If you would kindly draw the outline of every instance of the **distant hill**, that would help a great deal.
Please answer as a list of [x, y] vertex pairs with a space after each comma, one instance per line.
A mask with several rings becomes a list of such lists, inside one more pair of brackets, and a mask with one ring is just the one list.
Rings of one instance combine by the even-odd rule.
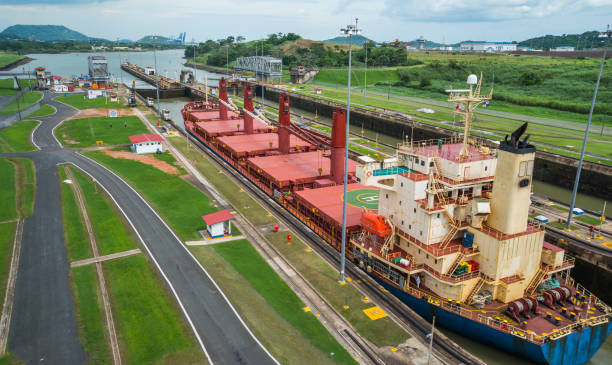
[[169, 38], [163, 36], [155, 35], [148, 35], [136, 41], [138, 43], [158, 44], [160, 43], [167, 44], [169, 39]]
[[62, 25], [14, 25], [8, 27], [0, 33], [0, 37], [4, 39], [26, 40], [41, 41], [88, 41], [90, 38], [79, 32], [70, 29]]
[[528, 39], [518, 43], [519, 46], [524, 46], [532, 48], [546, 50], [561, 46], [572, 46], [580, 50], [584, 49], [599, 48], [603, 47], [605, 43], [605, 38], [599, 38], [599, 31], [588, 31], [581, 34], [564, 34], [559, 36], [551, 35], [547, 35]]
[[[335, 44], [348, 44], [349, 42], [348, 36], [338, 36], [336, 37], [331, 39], [325, 40], [323, 42]], [[354, 35], [352, 38], [352, 43], [355, 45], [361, 46], [367, 41], [372, 41], [372, 40], [358, 34], [359, 35]]]

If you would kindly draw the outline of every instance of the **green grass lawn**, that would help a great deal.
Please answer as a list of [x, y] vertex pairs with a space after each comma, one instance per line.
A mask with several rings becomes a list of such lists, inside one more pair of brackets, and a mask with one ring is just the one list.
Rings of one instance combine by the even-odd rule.
[[223, 196], [231, 202], [231, 204], [253, 224], [257, 226], [275, 223], [276, 219], [272, 216], [245, 192], [240, 189], [225, 173], [220, 173], [218, 169], [203, 155], [186, 141], [183, 137], [178, 136], [168, 138], [168, 141], [172, 143], [200, 172], [210, 183], [212, 183]]
[[23, 110], [28, 107], [39, 101], [42, 97], [42, 93], [37, 91], [28, 91], [16, 100], [6, 106], [2, 109], [0, 109], [0, 114], [12, 114], [16, 113], [20, 110]]
[[241, 240], [211, 246], [213, 250], [222, 257], [244, 278], [248, 281], [253, 288], [264, 297], [268, 305], [286, 321], [295, 327], [308, 342], [325, 354], [335, 353], [334, 357], [328, 357], [326, 361], [333, 361], [337, 363], [356, 363], [349, 353], [340, 345], [320, 322], [314, 314], [303, 310], [305, 305], [278, 275], [246, 240]]
[[124, 108], [129, 106], [124, 105], [121, 101], [113, 102], [102, 97], [94, 99], [88, 99], [86, 95], [80, 94], [72, 94], [74, 95], [62, 96], [56, 97], [55, 100], [69, 105], [81, 110], [85, 109], [94, 108]]
[[43, 104], [38, 110], [28, 115], [27, 118], [31, 118], [47, 116], [55, 113], [57, 110], [53, 107], [47, 104]]
[[24, 58], [24, 56], [22, 56], [15, 54], [10, 53], [0, 52], [0, 68]]
[[12, 256], [14, 240], [17, 224], [16, 222], [6, 223], [0, 224], [0, 303], [4, 303], [6, 289]]
[[[351, 285], [340, 286], [338, 282], [339, 276], [338, 272], [332, 268], [314, 252], [307, 252], [306, 245], [295, 236], [292, 240], [292, 244], [288, 245], [286, 239], [287, 231], [267, 234], [266, 238], [293, 266], [301, 274], [326, 298], [328, 302], [350, 322], [360, 334], [378, 346], [395, 346], [407, 340], [411, 336], [388, 317], [373, 321], [368, 318], [362, 311], [373, 306], [375, 304], [363, 302], [361, 293]], [[346, 304], [350, 307], [347, 311], [342, 307]]]
[[[56, 136], [64, 146], [77, 148], [95, 146], [97, 141], [102, 141], [106, 145], [130, 144], [129, 136], [144, 133], [150, 132], [137, 116], [123, 116], [118, 118], [100, 117], [67, 120], [57, 127], [55, 133]], [[125, 121], [128, 124], [124, 127]]]
[[123, 217], [101, 188], [97, 186], [77, 168], [70, 166], [73, 176], [80, 187], [85, 200], [87, 211], [95, 234], [100, 256], [128, 250], [135, 248], [135, 237], [130, 237], [130, 232], [127, 227], [127, 222], [123, 222]]
[[61, 193], [64, 233], [65, 243], [69, 262], [70, 262], [92, 257], [93, 256], [88, 238], [86, 229], [74, 194], [70, 185], [64, 182], [67, 178], [66, 172], [64, 171], [64, 167], [60, 166], [58, 172], [61, 188]]
[[18, 218], [18, 214], [16, 202], [15, 168], [13, 164], [8, 160], [4, 158], [0, 158], [0, 176], [3, 176], [0, 180], [0, 221], [11, 220]]
[[268, 303], [267, 296], [260, 292], [226, 260], [211, 246], [193, 246], [189, 248], [196, 257], [211, 275], [215, 281], [219, 285], [245, 321], [253, 333], [279, 362], [283, 364], [320, 364], [330, 362], [329, 355], [318, 348], [300, 332], [300, 329], [288, 321]]
[[191, 330], [184, 320], [174, 299], [170, 297], [166, 288], [161, 285], [143, 254], [104, 262], [103, 265], [114, 316], [116, 323], [117, 335], [121, 345], [122, 361], [127, 364], [149, 364], [153, 363], [174, 364], [186, 364], [205, 363], [204, 354], [196, 343]]
[[0, 153], [25, 152], [30, 151], [34, 151], [35, 147], [31, 144], [30, 137], [33, 130], [40, 122], [31, 120], [25, 120], [23, 121], [17, 122], [10, 126], [2, 129], [0, 129]]
[[140, 162], [126, 159], [115, 159], [97, 151], [95, 152], [85, 152], [85, 155], [96, 160], [125, 178], [131, 186], [144, 195], [147, 200], [164, 219], [182, 240], [193, 240], [202, 238], [197, 231], [206, 228], [201, 216], [218, 210], [212, 203], [209, 197], [188, 182], [176, 175], [167, 174], [158, 169]]
[[16, 197], [17, 207], [18, 212], [21, 217], [27, 217], [32, 215], [34, 210], [34, 204], [36, 185], [36, 181], [35, 168], [32, 160], [20, 157], [9, 158], [15, 164], [16, 178], [16, 184], [19, 193]]
[[88, 362], [92, 364], [112, 364], [112, 354], [110, 344], [108, 337], [108, 331], [96, 270], [94, 265], [76, 267], [71, 269], [71, 281], [75, 306], [76, 317], [79, 328], [79, 336], [84, 350], [88, 357]]

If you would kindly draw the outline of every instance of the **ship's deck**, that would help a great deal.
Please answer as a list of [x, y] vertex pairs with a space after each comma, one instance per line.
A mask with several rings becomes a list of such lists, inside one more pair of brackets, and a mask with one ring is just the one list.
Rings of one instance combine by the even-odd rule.
[[[343, 197], [343, 185], [338, 185], [315, 189], [305, 189], [295, 193], [295, 197], [299, 204], [311, 210], [316, 208], [316, 214], [322, 217], [329, 222], [338, 225], [342, 225], [343, 207], [342, 199]], [[364, 202], [365, 206], [371, 211], [377, 211], [378, 193], [378, 188], [366, 186], [358, 183], [354, 183], [347, 186], [347, 194], [350, 198], [347, 202], [347, 228], [350, 229], [360, 226], [360, 220], [362, 213], [360, 202]]]
[[[240, 156], [246, 155], [250, 156], [263, 155], [269, 151], [278, 149], [278, 134], [274, 133], [258, 133], [260, 134], [242, 135], [226, 136], [218, 138], [217, 140], [225, 145], [228, 150], [235, 155]], [[295, 151], [298, 146], [300, 151], [306, 151], [314, 149], [313, 145], [292, 134], [290, 136], [290, 149]]]
[[[233, 135], [239, 133], [244, 133], [244, 119], [229, 119], [227, 120], [215, 120], [211, 121], [197, 122], [196, 125], [202, 129], [208, 136], [220, 136]], [[274, 128], [258, 120], [253, 120], [253, 129], [254, 133], [262, 133], [269, 132]]]
[[[309, 152], [257, 157], [252, 157], [248, 159], [248, 164], [251, 168], [259, 171], [271, 181], [280, 186], [286, 186], [289, 184], [298, 184], [311, 183], [316, 180], [330, 175], [330, 161], [329, 157], [323, 155], [322, 151], [312, 151]], [[349, 174], [354, 174], [357, 164], [354, 160], [349, 160]]]
[[432, 144], [425, 146], [414, 146], [416, 147], [402, 146], [398, 149], [402, 151], [425, 157], [437, 157], [455, 162], [471, 162], [496, 158], [489, 153], [485, 153], [479, 149], [471, 145], [468, 145], [469, 156], [463, 158], [459, 161], [459, 157], [462, 147], [462, 143], [444, 143], [440, 149], [438, 144]]
[[[212, 110], [208, 111], [190, 111], [190, 119], [193, 121], [209, 121], [220, 120], [220, 114], [219, 110]], [[227, 115], [229, 119], [240, 117], [238, 114], [228, 109]]]

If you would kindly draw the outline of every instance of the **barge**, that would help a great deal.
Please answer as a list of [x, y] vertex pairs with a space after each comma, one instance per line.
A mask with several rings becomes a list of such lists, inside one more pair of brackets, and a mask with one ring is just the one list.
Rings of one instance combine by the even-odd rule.
[[345, 110], [334, 110], [331, 137], [296, 125], [290, 121], [289, 96], [282, 94], [279, 99], [279, 120], [277, 126], [254, 115], [252, 88], [245, 83], [243, 110], [237, 110], [228, 105], [226, 80], [219, 80], [219, 100], [212, 102], [194, 101], [184, 106], [182, 114], [187, 132], [249, 180], [337, 249], [341, 246], [343, 198], [347, 203], [347, 257], [369, 274], [383, 287], [425, 318], [466, 336], [541, 364], [584, 364], [595, 354], [612, 329], [610, 322], [612, 309], [570, 276], [575, 261], [562, 249], [544, 241], [544, 225], [528, 217], [535, 150], [526, 137], [521, 139], [527, 127], [527, 122], [494, 150], [469, 134], [472, 112], [481, 103], [492, 97], [480, 95], [481, 83], [474, 74], [468, 77], [469, 89], [450, 90], [450, 100], [460, 105], [456, 111], [464, 116], [464, 134], [455, 138], [398, 144], [395, 158], [364, 163], [349, 160], [347, 194], [343, 197], [344, 157], [346, 125]]

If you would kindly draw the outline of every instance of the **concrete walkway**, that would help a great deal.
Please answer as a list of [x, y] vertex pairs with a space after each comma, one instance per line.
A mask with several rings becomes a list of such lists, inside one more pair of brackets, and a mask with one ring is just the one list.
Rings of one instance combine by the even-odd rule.
[[196, 241], [186, 241], [185, 244], [189, 246], [213, 245], [215, 244], [237, 240], [243, 239], [247, 238], [243, 235], [238, 235], [240, 236], [234, 236], [222, 238], [214, 239], [208, 239]]
[[80, 260], [71, 262], [70, 267], [78, 267], [87, 265], [95, 263], [99, 263], [105, 261], [129, 256], [142, 253], [141, 249], [132, 249], [134, 250], [129, 250], [111, 254]]

